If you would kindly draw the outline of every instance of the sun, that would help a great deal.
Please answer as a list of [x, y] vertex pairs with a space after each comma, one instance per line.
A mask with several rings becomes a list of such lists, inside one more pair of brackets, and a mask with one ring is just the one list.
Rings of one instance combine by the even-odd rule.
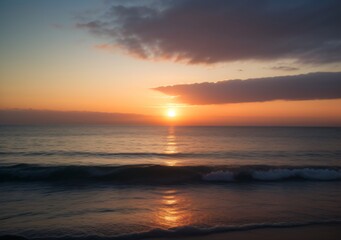
[[177, 115], [175, 110], [173, 109], [168, 109], [167, 111], [167, 115], [169, 118], [173, 118], [177, 116], [175, 115]]

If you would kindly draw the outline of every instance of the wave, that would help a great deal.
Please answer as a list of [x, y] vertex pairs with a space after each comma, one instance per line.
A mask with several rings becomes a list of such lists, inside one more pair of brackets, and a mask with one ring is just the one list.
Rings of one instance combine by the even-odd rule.
[[258, 159], [267, 158], [331, 158], [333, 159], [341, 157], [341, 151], [270, 151], [224, 151], [202, 152], [182, 152], [174, 153], [152, 152], [104, 152], [82, 151], [12, 151], [0, 151], [0, 156], [12, 156], [35, 157], [51, 157], [55, 156], [68, 157], [83, 157], [112, 158], [148, 158], [152, 157], [171, 158], [235, 158], [239, 159], [260, 158]]
[[217, 181], [228, 182], [242, 180], [249, 180], [270, 181], [274, 181], [294, 179], [311, 180], [319, 180], [323, 181], [334, 180], [341, 180], [341, 171], [336, 169], [312, 168], [295, 168], [293, 169], [284, 168], [280, 169], [260, 170], [252, 170], [254, 171], [236, 173], [229, 171], [217, 171], [209, 173], [203, 176], [203, 179], [207, 181]]
[[[341, 224], [341, 219], [333, 219], [329, 220], [325, 220], [304, 222], [288, 222], [266, 223], [261, 223], [238, 225], [226, 225], [210, 227], [184, 226], [167, 229], [157, 228], [149, 230], [149, 231], [124, 234], [112, 236], [98, 235], [91, 235], [79, 236], [65, 235], [58, 237], [44, 237], [43, 239], [57, 239], [62, 240], [67, 239], [72, 240], [95, 239], [104, 240], [108, 239], [115, 240], [133, 240], [155, 238], [174, 238], [195, 236], [199, 236], [217, 233], [223, 233], [235, 231], [245, 231], [257, 229], [276, 228], [282, 228], [299, 227], [319, 225], [332, 224]], [[5, 236], [0, 236], [0, 238], [7, 237], [7, 239], [23, 239], [21, 240], [30, 239], [20, 236], [7, 235]], [[32, 238], [35, 239], [40, 239], [42, 238]]]
[[276, 166], [218, 166], [175, 166], [153, 165], [129, 165], [117, 166], [67, 165], [63, 166], [57, 165], [18, 164], [14, 165], [0, 166], [0, 182], [22, 181], [29, 182], [36, 181], [55, 182], [59, 181], [68, 182], [102, 182], [124, 184], [176, 184], [195, 183], [197, 184], [223, 182], [245, 182], [268, 181], [336, 181], [341, 180], [341, 167], [320, 167], [312, 166], [298, 167]]

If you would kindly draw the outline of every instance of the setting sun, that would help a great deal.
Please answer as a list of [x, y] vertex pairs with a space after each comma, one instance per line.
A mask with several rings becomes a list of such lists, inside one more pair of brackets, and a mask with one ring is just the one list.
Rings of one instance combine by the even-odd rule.
[[341, 0], [298, 0], [294, 1], [272, 0], [190, 0], [176, 1], [148, 0], [58, 0], [0, 0], [0, 239], [108, 239], [184, 239], [188, 240], [241, 239], [302, 239], [341, 240], [341, 25]]
[[173, 109], [168, 109], [167, 112], [167, 116], [171, 118], [177, 117], [176, 116], [176, 111]]

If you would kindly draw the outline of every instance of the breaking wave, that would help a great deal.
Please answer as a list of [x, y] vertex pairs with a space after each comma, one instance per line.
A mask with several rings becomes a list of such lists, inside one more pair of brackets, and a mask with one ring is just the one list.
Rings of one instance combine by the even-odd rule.
[[341, 180], [341, 167], [317, 167], [313, 166], [297, 167], [275, 166], [241, 166], [237, 167], [225, 166], [216, 167], [206, 166], [174, 166], [152, 165], [97, 166], [79, 165], [67, 165], [63, 166], [55, 165], [18, 164], [16, 165], [0, 166], [0, 182], [23, 181], [28, 182], [35, 181], [58, 182], [56, 181], [73, 182], [100, 182], [130, 184], [178, 184], [193, 183], [198, 184], [220, 182], [245, 182], [268, 181], [336, 181]]

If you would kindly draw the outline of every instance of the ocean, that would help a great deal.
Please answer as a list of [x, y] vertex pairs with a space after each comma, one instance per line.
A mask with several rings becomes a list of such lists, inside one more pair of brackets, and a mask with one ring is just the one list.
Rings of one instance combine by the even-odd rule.
[[200, 235], [217, 232], [239, 231], [267, 227], [284, 227], [341, 222], [341, 128], [294, 127], [155, 127], [82, 126], [0, 126], [0, 235], [13, 235], [27, 238], [90, 239], [137, 239]]

